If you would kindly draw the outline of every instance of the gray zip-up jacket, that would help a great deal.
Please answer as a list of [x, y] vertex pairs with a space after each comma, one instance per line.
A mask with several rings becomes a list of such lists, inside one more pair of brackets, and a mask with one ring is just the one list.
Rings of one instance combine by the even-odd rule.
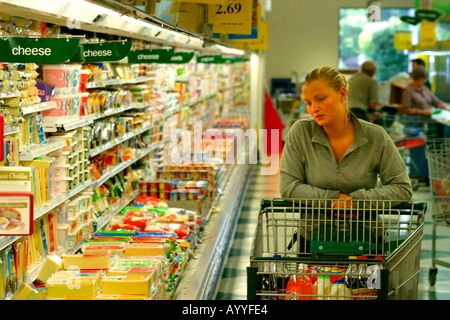
[[[349, 195], [354, 199], [369, 200], [410, 200], [412, 196], [412, 189], [405, 164], [393, 141], [382, 127], [357, 118], [353, 113], [350, 118], [354, 124], [355, 139], [338, 164], [329, 144], [324, 130], [312, 119], [300, 119], [293, 124], [286, 137], [282, 155], [280, 171], [280, 193], [283, 198], [323, 199], [337, 199], [340, 192]], [[377, 186], [377, 177], [379, 173], [382, 186]]]

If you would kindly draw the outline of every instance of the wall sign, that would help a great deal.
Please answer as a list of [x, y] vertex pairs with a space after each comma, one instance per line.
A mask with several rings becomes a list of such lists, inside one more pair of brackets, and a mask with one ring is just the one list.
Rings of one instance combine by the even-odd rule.
[[128, 53], [128, 63], [170, 63], [171, 58], [174, 54], [174, 49], [151, 49], [147, 50], [133, 50]]
[[89, 43], [79, 44], [78, 48], [74, 55], [70, 60], [70, 62], [95, 62], [116, 61], [120, 60], [127, 56], [131, 48], [132, 42], [130, 41], [117, 41], [113, 42]]
[[0, 62], [6, 62], [33, 63], [41, 64], [57, 64], [65, 62], [71, 58], [75, 53], [78, 47], [80, 39], [78, 38], [39, 38], [14, 37], [8, 38], [0, 39]]

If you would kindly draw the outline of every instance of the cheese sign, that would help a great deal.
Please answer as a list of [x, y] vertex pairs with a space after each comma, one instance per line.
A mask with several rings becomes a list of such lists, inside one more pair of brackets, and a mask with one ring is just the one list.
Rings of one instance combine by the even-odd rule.
[[132, 42], [130, 41], [118, 41], [114, 42], [88, 43], [80, 44], [77, 50], [74, 55], [70, 60], [70, 62], [98, 62], [117, 61], [122, 59], [127, 56], [131, 48]]
[[212, 30], [214, 33], [231, 34], [251, 34], [252, 30], [253, 0], [226, 0], [221, 4], [212, 4], [208, 5], [208, 23], [212, 25]]
[[75, 53], [79, 44], [79, 38], [39, 38], [17, 37], [0, 39], [0, 62], [34, 63], [43, 64], [58, 64], [68, 61]]
[[170, 63], [170, 59], [174, 54], [174, 49], [145, 49], [141, 50], [133, 50], [128, 53], [128, 63]]

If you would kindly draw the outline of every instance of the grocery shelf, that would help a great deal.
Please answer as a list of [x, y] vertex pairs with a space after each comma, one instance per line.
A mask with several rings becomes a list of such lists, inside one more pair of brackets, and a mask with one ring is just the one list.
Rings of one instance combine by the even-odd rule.
[[31, 161], [35, 158], [49, 153], [53, 151], [58, 150], [65, 147], [67, 145], [65, 140], [60, 140], [59, 141], [49, 142], [46, 144], [40, 145], [28, 151], [24, 150], [20, 150], [19, 153], [19, 157], [20, 161]]
[[130, 79], [108, 79], [100, 82], [88, 83], [87, 85], [87, 89], [101, 88], [103, 87], [119, 85], [136, 84], [140, 83], [144, 83], [155, 79], [152, 77], [136, 77], [138, 78]]
[[139, 160], [148, 155], [148, 154], [162, 145], [161, 141], [152, 144], [147, 148], [142, 150], [136, 155], [131, 159], [121, 163], [120, 164], [116, 166], [108, 172], [102, 175], [102, 177], [94, 182], [94, 187], [100, 186], [104, 183], [109, 179], [122, 171]]
[[[47, 213], [61, 204], [84, 190], [93, 183], [90, 181], [85, 181], [85, 182], [77, 186], [73, 189], [65, 193], [64, 193], [50, 201], [49, 203], [42, 206], [34, 210], [33, 215], [34, 220], [38, 219]], [[13, 243], [17, 240], [21, 238], [20, 236], [5, 236], [0, 238], [0, 251], [4, 249]]]
[[49, 203], [42, 206], [34, 210], [34, 218], [35, 220], [39, 218], [58, 206], [62, 203], [68, 200], [92, 185], [92, 181], [89, 180], [82, 183], [70, 190], [65, 193], [62, 194], [50, 201]]
[[4, 135], [12, 135], [18, 133], [20, 133], [20, 127], [17, 125], [14, 124], [4, 125]]
[[89, 153], [89, 157], [92, 157], [101, 153], [113, 147], [142, 133], [152, 128], [152, 126], [148, 125], [147, 125], [140, 128], [139, 128], [127, 133], [120, 137], [110, 141], [105, 144], [94, 149], [91, 149]]
[[[111, 212], [101, 217], [101, 221], [99, 223], [97, 228], [100, 229], [102, 228], [117, 214], [126, 206], [139, 196], [138, 190], [131, 195], [126, 196], [119, 201], [112, 209], [111, 207]], [[28, 277], [30, 280], [30, 282], [34, 281], [37, 277], [45, 261], [45, 260], [30, 270], [28, 272]], [[75, 253], [76, 251], [80, 250], [83, 242], [82, 240], [74, 249], [68, 251], [67, 254]], [[60, 257], [62, 256], [62, 252], [58, 251], [49, 255], [49, 256], [56, 255]]]
[[60, 132], [69, 131], [92, 124], [91, 120], [87, 118], [82, 118], [80, 119], [64, 123], [45, 123], [44, 121], [43, 128], [44, 132]]
[[55, 101], [44, 101], [37, 104], [35, 104], [27, 106], [21, 108], [21, 113], [22, 115], [26, 115], [43, 111], [48, 110], [55, 109], [57, 106]]
[[93, 114], [86, 116], [89, 122], [93, 122], [96, 120], [123, 112], [134, 109], [144, 109], [148, 107], [150, 103], [135, 102], [137, 103], [132, 103], [126, 106], [123, 106], [116, 108], [105, 110], [104, 112], [98, 113]]
[[198, 259], [191, 259], [185, 270], [183, 275], [172, 298], [176, 300], [207, 300], [214, 299], [217, 291], [226, 256], [227, 256], [231, 244], [230, 240], [233, 236], [248, 184], [254, 165], [248, 164], [235, 164], [229, 173], [224, 191], [220, 201], [214, 214], [216, 215], [209, 223], [205, 231], [207, 235], [198, 247], [195, 253]]

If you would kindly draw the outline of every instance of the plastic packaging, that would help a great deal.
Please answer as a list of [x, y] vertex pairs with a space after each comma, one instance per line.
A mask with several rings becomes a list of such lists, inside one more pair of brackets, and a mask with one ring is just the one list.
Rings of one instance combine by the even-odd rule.
[[344, 279], [340, 279], [335, 281], [331, 287], [330, 294], [330, 300], [352, 300], [352, 292], [346, 285]]
[[308, 267], [306, 264], [300, 264], [298, 269], [298, 273], [291, 276], [288, 282], [286, 289], [286, 294], [290, 295], [288, 299], [291, 300], [315, 300], [316, 286], [312, 284], [312, 282], [308, 275], [306, 274]]
[[317, 288], [317, 300], [327, 300], [330, 293], [331, 287], [331, 282], [329, 276], [319, 274], [318, 277], [316, 284]]

